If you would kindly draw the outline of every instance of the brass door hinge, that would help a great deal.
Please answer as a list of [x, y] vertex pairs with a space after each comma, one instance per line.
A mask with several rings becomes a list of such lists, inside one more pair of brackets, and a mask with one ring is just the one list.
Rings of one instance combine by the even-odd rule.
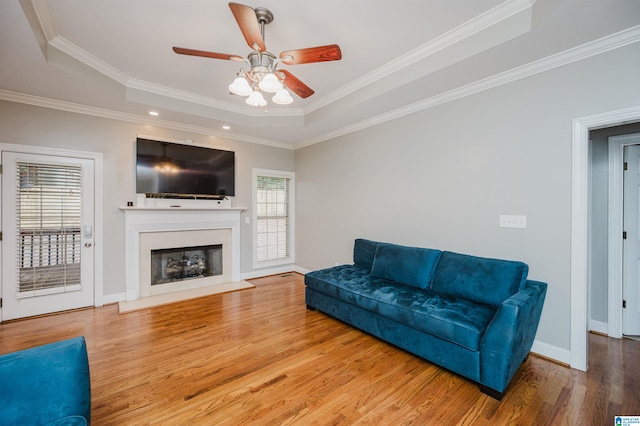
[[628, 167], [628, 163], [626, 162], [624, 162], [623, 165], [623, 170], [626, 171], [627, 171]]

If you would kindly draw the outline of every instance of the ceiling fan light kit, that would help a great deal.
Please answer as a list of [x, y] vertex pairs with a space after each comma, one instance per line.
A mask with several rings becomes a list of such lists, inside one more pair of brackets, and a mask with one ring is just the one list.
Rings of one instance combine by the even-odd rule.
[[279, 58], [267, 51], [264, 41], [264, 26], [273, 21], [274, 16], [268, 9], [260, 7], [254, 9], [248, 6], [237, 3], [228, 3], [248, 46], [253, 50], [245, 59], [239, 56], [177, 47], [173, 47], [174, 52], [179, 54], [235, 61], [245, 61], [249, 68], [248, 72], [241, 69], [236, 78], [228, 87], [232, 94], [247, 97], [246, 103], [252, 106], [264, 107], [267, 103], [261, 91], [267, 93], [275, 93], [272, 100], [275, 104], [286, 105], [293, 102], [289, 89], [302, 98], [306, 98], [312, 95], [314, 91], [286, 70], [275, 70], [279, 64], [291, 65], [340, 60], [342, 55], [338, 44], [302, 49], [285, 51], [280, 54]]
[[229, 87], [229, 91], [235, 95], [244, 96], [249, 96], [253, 91], [246, 78], [242, 76], [238, 76]]
[[291, 96], [289, 92], [286, 88], [284, 88], [280, 90], [273, 96], [272, 101], [277, 104], [281, 105], [285, 105], [289, 104], [293, 102], [293, 98]]
[[257, 90], [254, 90], [245, 101], [248, 104], [252, 106], [256, 106], [260, 107], [268, 105], [267, 104], [267, 103], [263, 96], [261, 92]]
[[278, 92], [278, 91], [283, 89], [283, 85], [273, 72], [271, 72], [264, 75], [258, 85], [261, 90], [265, 92], [274, 93]]

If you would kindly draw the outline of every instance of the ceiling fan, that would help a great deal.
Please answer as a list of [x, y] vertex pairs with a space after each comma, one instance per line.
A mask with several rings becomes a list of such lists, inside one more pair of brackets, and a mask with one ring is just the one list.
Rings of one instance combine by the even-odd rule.
[[292, 65], [340, 60], [342, 56], [340, 48], [337, 44], [301, 49], [283, 51], [278, 57], [267, 51], [265, 44], [264, 30], [266, 25], [273, 21], [274, 16], [268, 9], [260, 7], [254, 8], [241, 4], [230, 2], [229, 6], [248, 45], [253, 51], [245, 58], [235, 55], [204, 51], [178, 47], [173, 47], [173, 51], [179, 54], [226, 60], [246, 62], [250, 70], [245, 72], [242, 68], [233, 83], [229, 86], [229, 90], [235, 94], [248, 97], [246, 101], [249, 105], [264, 106], [266, 102], [260, 91], [276, 93], [272, 100], [279, 104], [287, 104], [293, 101], [286, 87], [302, 98], [306, 98], [312, 95], [314, 91], [288, 71], [275, 69], [280, 64]]

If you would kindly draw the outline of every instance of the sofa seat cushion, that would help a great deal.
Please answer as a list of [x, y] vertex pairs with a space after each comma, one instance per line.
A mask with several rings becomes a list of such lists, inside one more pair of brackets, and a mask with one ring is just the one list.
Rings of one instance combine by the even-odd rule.
[[429, 289], [421, 289], [411, 286], [404, 285], [381, 278], [369, 275], [367, 270], [357, 265], [343, 265], [308, 273], [305, 277], [305, 282], [308, 287], [343, 301], [363, 308], [413, 328], [474, 351], [478, 351], [484, 331], [497, 311], [493, 307], [460, 298], [440, 295]]
[[516, 293], [524, 286], [528, 273], [528, 266], [522, 262], [478, 257], [444, 251], [441, 256], [432, 279], [431, 289], [441, 294], [463, 298], [492, 306], [497, 308], [507, 299]]
[[371, 271], [371, 275], [376, 277], [383, 278], [424, 289], [430, 286], [435, 267], [442, 252], [434, 249], [410, 247], [384, 243], [380, 243], [377, 247]]

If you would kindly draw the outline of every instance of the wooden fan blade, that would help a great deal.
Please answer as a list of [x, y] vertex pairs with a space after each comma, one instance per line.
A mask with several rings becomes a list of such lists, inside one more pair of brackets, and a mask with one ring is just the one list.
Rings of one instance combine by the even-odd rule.
[[248, 6], [242, 4], [229, 2], [229, 6], [247, 43], [251, 49], [258, 50], [264, 52], [266, 49], [258, 20], [254, 9]]
[[173, 47], [173, 51], [179, 54], [195, 56], [226, 60], [242, 61], [245, 59], [237, 55], [232, 55], [213, 52], [204, 51], [184, 48], [177, 47]]
[[304, 99], [314, 94], [314, 91], [301, 81], [286, 70], [279, 70], [277, 71], [285, 75], [284, 84], [286, 86], [300, 97]]
[[321, 46], [310, 48], [285, 51], [280, 54], [280, 58], [284, 64], [291, 65], [299, 64], [320, 62], [340, 60], [342, 58], [342, 54], [340, 48], [337, 44]]

